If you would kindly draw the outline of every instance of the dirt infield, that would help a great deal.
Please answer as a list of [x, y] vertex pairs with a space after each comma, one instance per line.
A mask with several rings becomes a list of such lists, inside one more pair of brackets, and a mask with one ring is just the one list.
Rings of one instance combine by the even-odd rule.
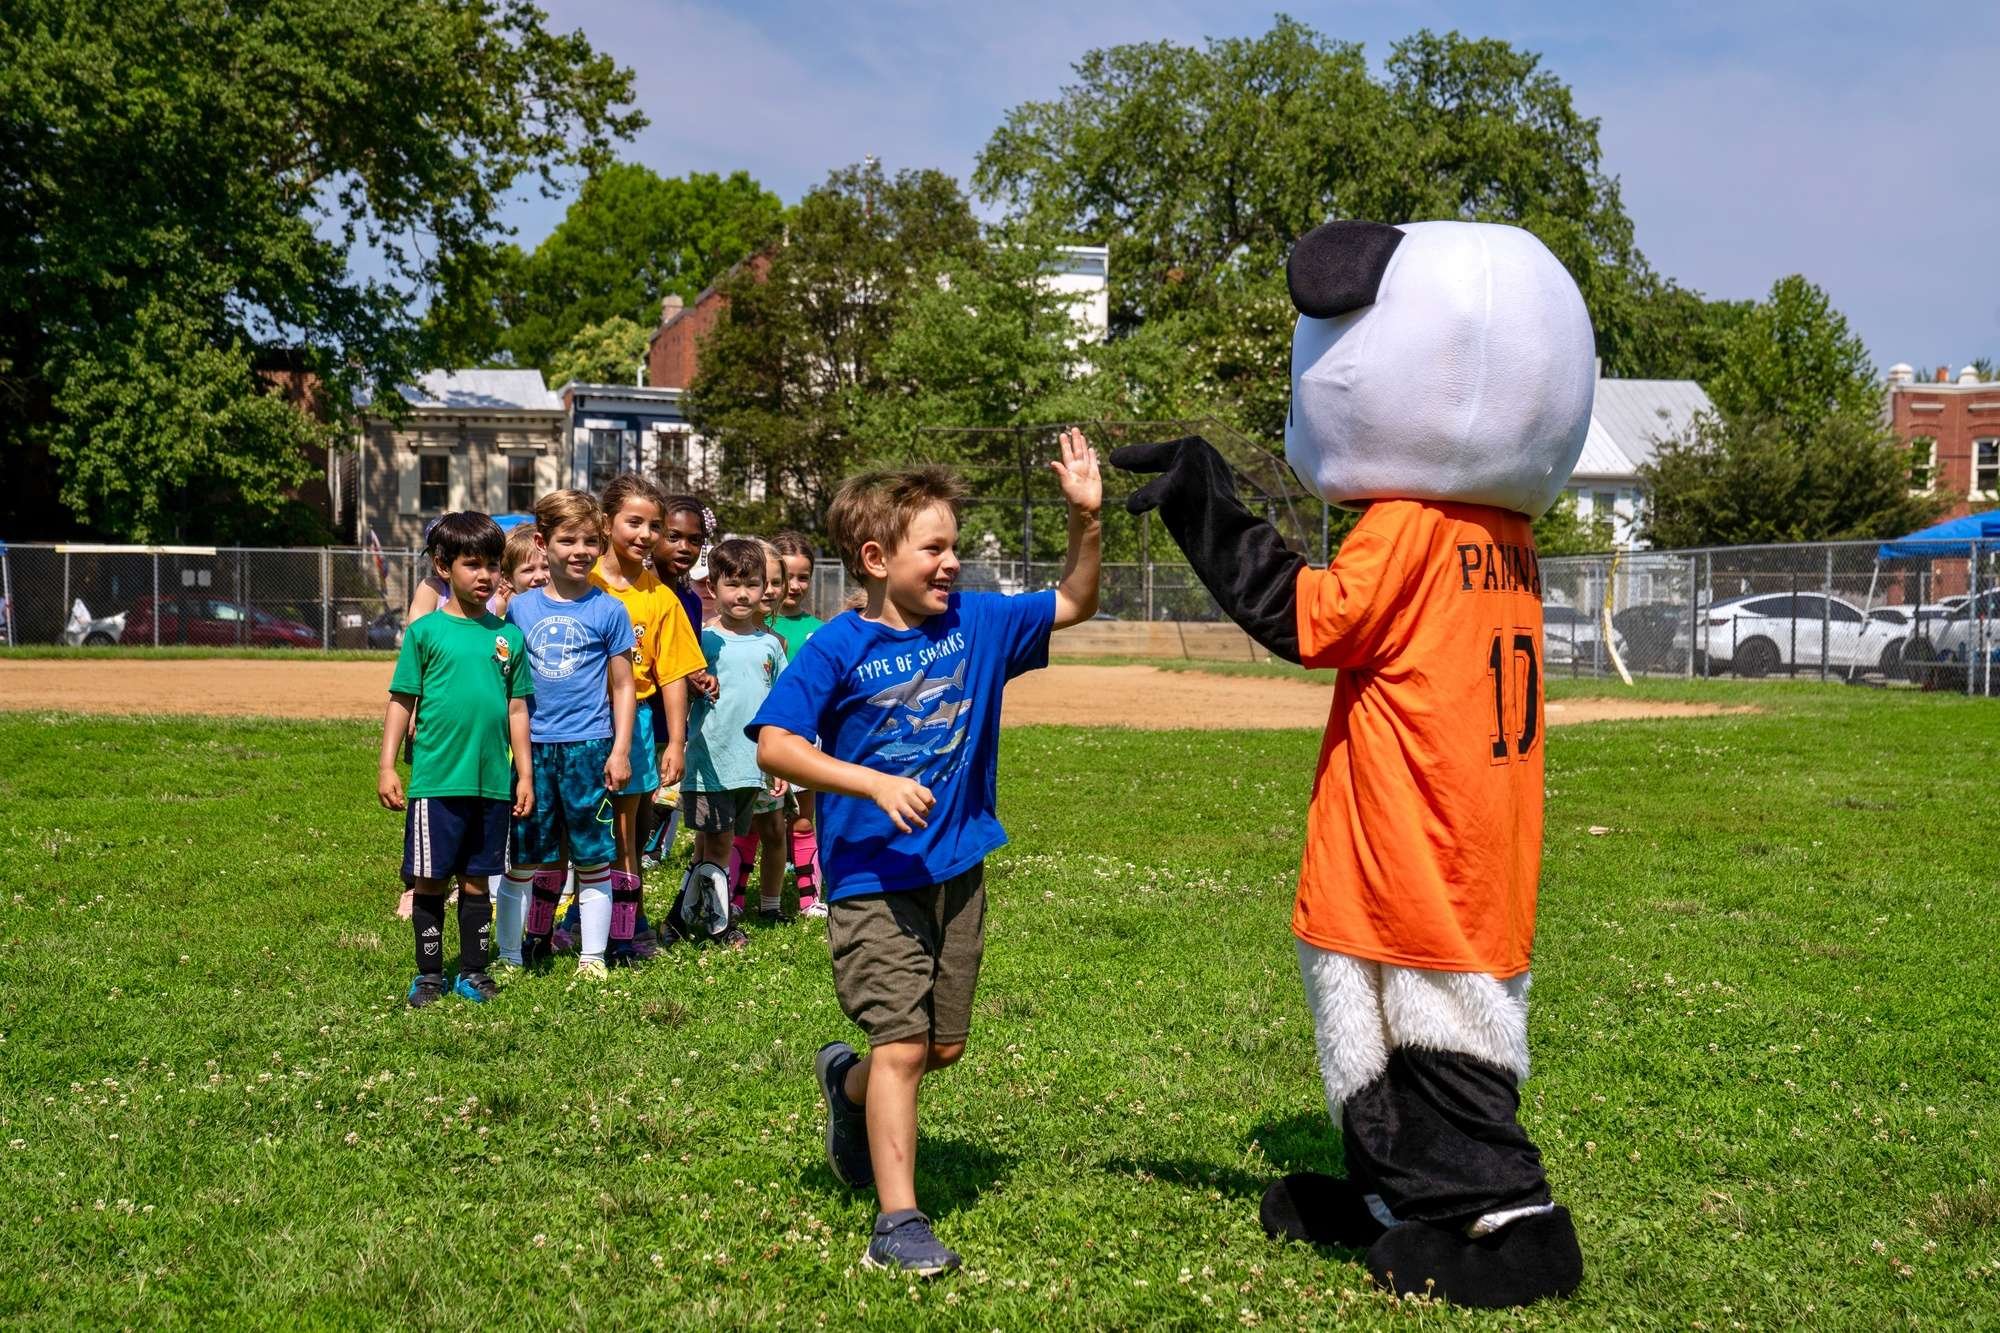
[[[391, 663], [363, 661], [150, 660], [124, 658], [82, 661], [40, 660], [0, 661], [0, 710], [337, 718], [378, 718], [384, 706]], [[1019, 678], [1007, 691], [1004, 716], [1006, 724], [1090, 724], [1162, 729], [1321, 727], [1329, 706], [1329, 685], [1275, 678], [1162, 671], [1152, 667], [1059, 664]], [[1644, 718], [1704, 716], [1729, 711], [1715, 705], [1601, 698], [1552, 701], [1546, 706], [1549, 725]]]

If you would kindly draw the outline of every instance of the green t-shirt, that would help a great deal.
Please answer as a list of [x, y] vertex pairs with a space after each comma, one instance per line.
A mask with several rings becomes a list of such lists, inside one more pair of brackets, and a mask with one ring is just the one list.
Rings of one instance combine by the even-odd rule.
[[440, 610], [419, 618], [407, 627], [389, 691], [418, 696], [418, 725], [412, 748], [412, 767], [407, 793], [410, 798], [468, 796], [511, 801], [514, 777], [508, 723], [509, 699], [533, 694], [532, 676], [526, 665], [525, 642], [520, 629], [487, 613], [474, 620]]
[[784, 642], [788, 661], [797, 658], [800, 649], [813, 632], [822, 627], [825, 622], [810, 615], [786, 616], [780, 615], [773, 618], [771, 624], [774, 630]]

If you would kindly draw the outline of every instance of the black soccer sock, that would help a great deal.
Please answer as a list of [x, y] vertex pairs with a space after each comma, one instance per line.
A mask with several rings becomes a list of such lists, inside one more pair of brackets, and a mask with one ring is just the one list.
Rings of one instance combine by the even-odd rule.
[[443, 977], [442, 955], [444, 910], [445, 900], [443, 894], [427, 894], [417, 893], [412, 896], [412, 923], [415, 941], [417, 966], [420, 974]]
[[493, 914], [490, 894], [472, 894], [461, 889], [458, 901], [458, 919], [460, 938], [460, 975], [484, 973], [488, 965]]

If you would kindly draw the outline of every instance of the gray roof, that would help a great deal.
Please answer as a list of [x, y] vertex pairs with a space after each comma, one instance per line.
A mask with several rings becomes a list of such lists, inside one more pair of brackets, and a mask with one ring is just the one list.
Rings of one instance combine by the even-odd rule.
[[[1698, 383], [1689, 380], [1598, 379], [1589, 440], [1573, 476], [1634, 476], [1638, 466], [1653, 459], [1658, 441], [1681, 434], [1696, 415], [1713, 409], [1711, 402]], [[1621, 455], [1624, 467], [1613, 468]]]
[[412, 406], [472, 410], [512, 410], [561, 411], [561, 400], [547, 388], [540, 370], [490, 369], [434, 370], [420, 376], [416, 385], [398, 386], [402, 395]]

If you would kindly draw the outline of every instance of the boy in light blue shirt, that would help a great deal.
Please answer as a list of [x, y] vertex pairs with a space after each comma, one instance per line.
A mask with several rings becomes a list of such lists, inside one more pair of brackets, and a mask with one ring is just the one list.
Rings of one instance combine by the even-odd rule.
[[[720, 542], [709, 554], [710, 581], [716, 598], [717, 622], [701, 632], [703, 653], [720, 689], [715, 701], [697, 697], [690, 713], [686, 768], [682, 788], [682, 815], [695, 834], [696, 864], [689, 874], [689, 883], [705, 883], [724, 876], [734, 838], [750, 832], [756, 803], [765, 793], [765, 779], [757, 764], [756, 744], [745, 733], [787, 663], [781, 640], [760, 625], [767, 574], [764, 546], [746, 538]], [[747, 942], [742, 930], [727, 922], [727, 910], [709, 938], [739, 949]]]
[[[515, 595], [506, 616], [521, 632], [537, 693], [529, 709], [535, 812], [513, 823], [510, 865], [498, 899], [499, 970], [513, 971], [550, 958], [554, 914], [570, 863], [575, 866], [580, 930], [578, 976], [601, 980], [607, 973], [605, 954], [614, 911], [608, 871], [616, 853], [610, 796], [630, 781], [636, 690], [633, 673], [634, 630], [622, 603], [589, 581], [603, 546], [603, 516], [594, 496], [568, 489], [543, 496], [535, 506], [536, 538], [548, 554], [549, 584]], [[524, 957], [524, 933], [531, 945]]]

